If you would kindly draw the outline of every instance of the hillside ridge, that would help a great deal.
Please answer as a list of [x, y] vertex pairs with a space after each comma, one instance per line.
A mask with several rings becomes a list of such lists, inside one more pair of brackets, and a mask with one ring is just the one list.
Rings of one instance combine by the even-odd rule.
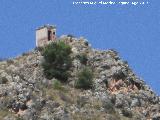
[[[15, 58], [0, 62], [0, 120], [160, 120], [160, 97], [155, 94], [146, 83], [135, 74], [129, 66], [127, 62], [121, 59], [116, 51], [112, 49], [108, 50], [99, 50], [93, 49], [87, 40], [83, 38], [76, 38], [72, 36], [64, 36], [59, 37], [59, 40], [70, 46], [72, 51], [71, 55], [72, 61], [72, 65], [69, 71], [70, 75], [66, 83], [61, 82], [57, 89], [54, 84], [59, 79], [54, 78], [50, 80], [46, 78], [43, 72], [42, 62], [44, 61], [44, 57], [41, 52], [40, 48], [36, 48], [36, 49]], [[87, 90], [75, 88], [75, 82], [78, 78], [77, 79], [77, 75], [85, 66], [89, 66], [92, 70], [94, 74], [93, 79], [93, 87]], [[87, 62], [85, 64], [81, 63], [80, 59], [77, 59], [76, 55], [84, 55], [84, 53], [87, 58]]]

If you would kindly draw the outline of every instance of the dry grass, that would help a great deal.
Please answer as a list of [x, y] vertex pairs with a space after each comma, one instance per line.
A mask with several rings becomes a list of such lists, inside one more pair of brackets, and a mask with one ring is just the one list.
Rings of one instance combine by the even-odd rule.
[[90, 102], [93, 104], [91, 104], [93, 108], [93, 109], [98, 110], [100, 110], [102, 106], [102, 102], [99, 100], [94, 100]]
[[4, 110], [0, 110], [0, 120], [4, 120], [2, 119], [8, 115], [9, 115], [13, 114], [6, 109], [2, 109]]
[[73, 120], [105, 120], [105, 117], [106, 115], [102, 113], [97, 114], [99, 113], [93, 114], [89, 116], [85, 114], [79, 113], [74, 113], [76, 114], [72, 114], [72, 116]]

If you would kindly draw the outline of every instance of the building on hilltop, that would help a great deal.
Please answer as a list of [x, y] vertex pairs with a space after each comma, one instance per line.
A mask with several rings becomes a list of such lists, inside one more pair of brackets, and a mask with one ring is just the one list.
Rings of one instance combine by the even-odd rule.
[[52, 25], [45, 25], [36, 29], [36, 47], [41, 47], [50, 43], [51, 42], [55, 41], [56, 39], [56, 27]]

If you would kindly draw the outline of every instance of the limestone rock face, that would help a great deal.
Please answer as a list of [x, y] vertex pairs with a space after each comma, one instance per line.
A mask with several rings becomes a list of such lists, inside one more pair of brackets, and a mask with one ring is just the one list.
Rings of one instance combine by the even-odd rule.
[[[134, 73], [127, 63], [121, 59], [116, 51], [111, 49], [109, 50], [97, 50], [92, 48], [88, 41], [83, 38], [77, 38], [65, 36], [62, 36], [59, 38], [67, 44], [71, 46], [72, 50], [71, 56], [73, 59], [71, 68], [69, 72], [70, 76], [67, 82], [62, 84], [63, 89], [60, 90], [54, 89], [53, 84], [56, 79], [54, 78], [51, 80], [46, 79], [43, 73], [43, 69], [41, 65], [43, 58], [40, 51], [37, 50], [33, 50], [16, 58], [0, 62], [0, 119], [5, 120], [17, 120], [15, 119], [31, 120], [90, 120], [94, 119], [99, 120], [122, 120], [126, 119], [141, 120], [160, 120], [160, 99], [150, 88], [144, 81], [134, 74]], [[85, 66], [90, 66], [94, 73], [93, 82], [93, 88], [88, 90], [76, 89], [74, 86], [78, 72]], [[83, 55], [84, 53], [87, 57], [87, 61], [86, 65], [82, 64], [80, 60], [75, 57], [78, 55]]]

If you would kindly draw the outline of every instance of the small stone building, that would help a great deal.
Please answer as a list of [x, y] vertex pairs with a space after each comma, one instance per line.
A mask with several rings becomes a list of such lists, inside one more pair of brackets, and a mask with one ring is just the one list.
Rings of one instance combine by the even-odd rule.
[[51, 42], [55, 41], [56, 39], [56, 27], [52, 25], [45, 25], [36, 29], [36, 47], [41, 47], [50, 43]]

